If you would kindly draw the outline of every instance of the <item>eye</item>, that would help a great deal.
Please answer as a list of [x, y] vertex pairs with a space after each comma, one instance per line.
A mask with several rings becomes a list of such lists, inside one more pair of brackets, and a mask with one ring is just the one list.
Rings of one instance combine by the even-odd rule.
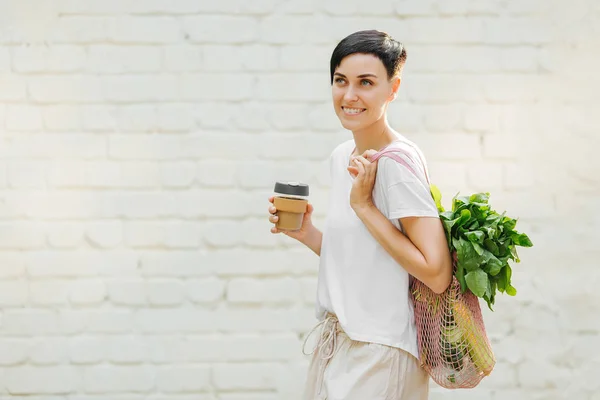
[[365, 86], [369, 86], [373, 84], [372, 82], [366, 79], [364, 79], [361, 81], [361, 85]]
[[338, 77], [334, 79], [334, 82], [340, 84], [344, 83], [344, 79], [340, 77]]

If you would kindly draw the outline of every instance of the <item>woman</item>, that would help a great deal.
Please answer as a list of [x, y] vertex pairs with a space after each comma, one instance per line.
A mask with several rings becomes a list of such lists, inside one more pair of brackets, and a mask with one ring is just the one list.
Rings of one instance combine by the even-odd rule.
[[[354, 138], [337, 146], [330, 155], [331, 188], [329, 213], [323, 233], [312, 224], [311, 217], [314, 207], [309, 204], [301, 230], [284, 233], [306, 245], [320, 257], [316, 310], [321, 334], [313, 355], [308, 375], [305, 399], [368, 400], [420, 400], [428, 398], [428, 376], [418, 363], [417, 337], [409, 285], [410, 275], [420, 280], [437, 293], [443, 292], [450, 284], [452, 271], [451, 260], [441, 221], [427, 184], [427, 167], [418, 148], [391, 128], [385, 116], [389, 103], [395, 99], [401, 83], [401, 72], [407, 55], [403, 45], [385, 33], [377, 31], [361, 31], [350, 35], [341, 41], [333, 51], [330, 68], [334, 109], [343, 127], [352, 132]], [[379, 151], [394, 148], [402, 150], [403, 164], [385, 156], [371, 163], [369, 158]], [[277, 223], [276, 209], [271, 204], [269, 222]], [[280, 233], [274, 226], [271, 233]]]

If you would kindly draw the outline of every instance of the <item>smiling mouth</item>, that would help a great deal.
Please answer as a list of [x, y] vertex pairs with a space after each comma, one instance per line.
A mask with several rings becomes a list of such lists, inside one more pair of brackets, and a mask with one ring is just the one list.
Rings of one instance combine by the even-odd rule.
[[358, 115], [367, 110], [363, 108], [358, 108], [342, 107], [342, 109], [346, 115]]

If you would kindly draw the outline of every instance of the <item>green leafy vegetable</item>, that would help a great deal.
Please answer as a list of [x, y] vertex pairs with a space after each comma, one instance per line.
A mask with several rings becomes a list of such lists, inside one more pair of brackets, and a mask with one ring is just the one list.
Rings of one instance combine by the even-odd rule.
[[475, 295], [479, 297], [483, 297], [486, 293], [489, 280], [487, 274], [484, 270], [480, 269], [475, 269], [465, 275], [465, 279], [468, 287]]
[[508, 261], [520, 262], [516, 247], [533, 247], [532, 242], [526, 234], [516, 231], [517, 220], [499, 213], [492, 209], [489, 203], [490, 193], [477, 193], [470, 196], [455, 196], [452, 200], [452, 207], [450, 211], [446, 211], [442, 205], [442, 196], [440, 190], [431, 184], [431, 193], [442, 221], [448, 243], [451, 253], [456, 254], [455, 275], [463, 292], [467, 290], [486, 301], [491, 310], [494, 303], [497, 291], [514, 297], [518, 291], [511, 285], [512, 269]]

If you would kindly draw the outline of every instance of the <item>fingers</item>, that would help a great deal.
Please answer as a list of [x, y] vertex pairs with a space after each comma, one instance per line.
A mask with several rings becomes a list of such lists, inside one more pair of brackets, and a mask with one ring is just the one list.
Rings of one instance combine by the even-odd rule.
[[308, 203], [307, 206], [307, 208], [306, 213], [308, 214], [312, 214], [313, 210], [314, 212], [314, 206], [313, 208], [312, 204]]
[[353, 159], [359, 161], [366, 167], [370, 167], [369, 166], [377, 163], [377, 161], [373, 162], [369, 161], [369, 160], [362, 156], [357, 156]]
[[377, 163], [377, 161], [373, 162], [371, 162], [362, 156], [356, 156], [354, 160], [357, 165], [357, 168], [363, 167], [363, 172], [367, 172], [371, 174], [376, 171]]
[[365, 163], [368, 163], [368, 161], [361, 156], [358, 156], [353, 160], [355, 164], [358, 171], [358, 175], [361, 175], [365, 173]]
[[[275, 207], [270, 207], [269, 209], [269, 213], [270, 211], [272, 215], [269, 216], [269, 222], [274, 224], [276, 224], [279, 218], [278, 216], [273, 214], [272, 210], [275, 210]], [[274, 225], [270, 230], [271, 233], [276, 234], [280, 232], [276, 225]]]
[[[272, 204], [270, 207], [269, 205], [268, 212], [270, 213], [269, 220], [270, 223], [276, 224], [278, 220], [278, 216], [276, 215], [277, 211], [276, 206], [275, 208]], [[274, 234], [279, 233], [279, 231], [276, 226], [274, 226], [269, 230]], [[271, 204], [275, 203], [274, 202], [274, 196], [272, 196], [268, 199]]]
[[356, 177], [358, 173], [358, 169], [355, 167], [349, 166], [347, 169], [350, 174], [351, 174], [353, 178], [357, 178]]
[[[269, 222], [275, 224], [279, 221], [279, 216], [277, 216], [277, 208], [272, 205], [268, 208], [268, 210], [270, 214], [269, 218]], [[283, 233], [287, 235], [288, 235], [289, 232], [279, 230], [276, 225], [269, 230], [273, 234]], [[314, 206], [311, 203], [307, 203], [307, 208], [305, 213], [308, 214], [308, 219], [314, 210]], [[272, 204], [273, 203], [273, 197], [270, 197], [269, 200]]]
[[374, 155], [377, 154], [377, 151], [373, 149], [367, 149], [362, 155], [364, 158], [369, 159]]

